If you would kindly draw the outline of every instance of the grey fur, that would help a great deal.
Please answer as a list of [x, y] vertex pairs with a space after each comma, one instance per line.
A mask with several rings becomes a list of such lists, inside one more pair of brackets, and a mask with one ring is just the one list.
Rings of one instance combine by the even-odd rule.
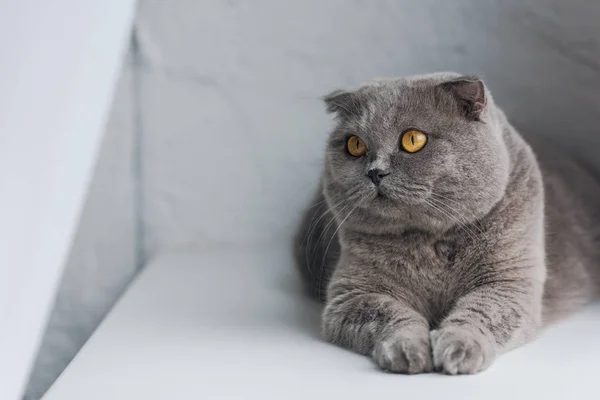
[[[524, 140], [510, 124], [480, 80], [451, 72], [372, 82], [352, 91], [336, 91], [325, 98], [328, 110], [335, 113], [339, 122], [329, 138], [320, 192], [304, 219], [297, 236], [296, 255], [301, 272], [311, 291], [326, 300], [322, 321], [323, 336], [333, 343], [372, 357], [385, 370], [409, 374], [438, 370], [449, 374], [476, 373], [488, 367], [498, 355], [533, 340], [541, 327], [576, 310], [600, 295], [600, 185], [593, 176], [558, 147]], [[429, 134], [426, 146], [418, 153], [406, 153], [399, 147], [400, 133], [411, 127]], [[344, 144], [349, 135], [358, 135], [367, 143], [368, 153], [359, 159], [348, 155]], [[387, 172], [378, 188], [365, 174], [374, 166]]]

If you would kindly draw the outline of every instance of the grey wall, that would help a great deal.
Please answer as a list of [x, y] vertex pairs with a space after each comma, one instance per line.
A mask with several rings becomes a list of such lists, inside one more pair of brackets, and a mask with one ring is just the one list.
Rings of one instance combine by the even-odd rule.
[[497, 100], [520, 127], [550, 135], [562, 134], [564, 145], [576, 147], [590, 159], [598, 149], [600, 117], [600, 23], [600, 2], [579, 0], [461, 0], [455, 1], [413, 0], [375, 1], [319, 0], [211, 1], [142, 1], [139, 14], [139, 40], [144, 68], [140, 71], [143, 138], [143, 186], [146, 248], [149, 252], [180, 245], [287, 243], [300, 209], [305, 205], [316, 183], [322, 155], [322, 148], [330, 123], [318, 98], [332, 88], [352, 86], [373, 78], [445, 70], [454, 70], [481, 74], [487, 80]]
[[561, 138], [562, 145], [577, 149], [582, 156], [594, 160], [600, 147], [600, 23], [600, 2], [589, 0], [470, 0], [445, 1], [423, 0], [300, 0], [292, 1], [180, 0], [176, 1], [142, 0], [138, 14], [136, 65], [125, 67], [92, 188], [50, 326], [30, 387], [31, 400], [46, 387], [74, 355], [135, 272], [137, 241], [142, 243], [146, 260], [158, 251], [185, 246], [278, 246], [287, 246], [299, 214], [311, 196], [320, 170], [324, 141], [331, 124], [318, 98], [333, 88], [351, 86], [376, 77], [451, 70], [482, 74], [498, 100], [518, 127]]

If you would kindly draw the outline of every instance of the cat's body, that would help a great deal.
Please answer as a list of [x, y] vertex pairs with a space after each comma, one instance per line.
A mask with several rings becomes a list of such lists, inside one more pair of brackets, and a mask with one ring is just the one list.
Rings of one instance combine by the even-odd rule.
[[[329, 341], [373, 357], [381, 367], [397, 372], [416, 373], [438, 369], [448, 373], [474, 373], [486, 368], [496, 356], [534, 338], [540, 327], [581, 307], [600, 294], [600, 185], [590, 173], [559, 151], [543, 144], [530, 147], [506, 119], [480, 81], [449, 74], [438, 74], [371, 84], [351, 92], [337, 92], [326, 99], [330, 110], [338, 114], [339, 123], [329, 142], [322, 188], [299, 231], [296, 249], [298, 263], [312, 291], [327, 299], [323, 317], [323, 333]], [[398, 137], [409, 127], [430, 133], [426, 147], [413, 154], [398, 149]], [[355, 134], [364, 138], [369, 151], [359, 159], [346, 155], [340, 139]], [[364, 175], [374, 167], [386, 169], [379, 183]]]
[[600, 280], [600, 182], [597, 177], [567, 153], [561, 152], [559, 146], [542, 143], [541, 138], [531, 138], [530, 141], [535, 153], [543, 175], [545, 200], [545, 227], [547, 278], [545, 284], [543, 304], [544, 308], [544, 322], [549, 323], [574, 311], [599, 296]]

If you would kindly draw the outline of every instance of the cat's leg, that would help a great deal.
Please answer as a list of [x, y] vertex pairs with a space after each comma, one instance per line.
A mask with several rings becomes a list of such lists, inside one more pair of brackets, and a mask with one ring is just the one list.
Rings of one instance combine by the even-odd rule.
[[449, 374], [472, 374], [486, 369], [498, 355], [533, 339], [538, 331], [541, 321], [541, 285], [523, 280], [491, 283], [481, 286], [456, 301], [455, 305], [449, 314], [442, 322], [437, 330], [431, 332], [431, 339], [434, 362], [436, 369]]
[[429, 325], [425, 318], [407, 305], [400, 301], [387, 295], [370, 293], [356, 293], [349, 291], [336, 294], [328, 299], [323, 315], [323, 329], [326, 340], [365, 355], [371, 355], [380, 367], [393, 372], [413, 374], [432, 371], [433, 367], [429, 333]]

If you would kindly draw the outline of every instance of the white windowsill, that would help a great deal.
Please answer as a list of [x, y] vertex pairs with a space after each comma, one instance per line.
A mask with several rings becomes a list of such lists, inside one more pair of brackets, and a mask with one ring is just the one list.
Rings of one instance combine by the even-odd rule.
[[564, 399], [593, 398], [597, 393], [597, 382], [600, 366], [600, 306], [593, 306], [545, 332], [537, 342], [501, 357], [487, 372], [474, 376], [450, 377], [436, 374], [405, 376], [380, 372], [369, 359], [324, 343], [319, 336], [319, 306], [300, 297], [291, 260], [285, 252], [222, 249], [218, 251], [190, 251], [159, 256], [146, 269], [126, 293], [72, 363], [46, 395], [43, 400], [218, 399], [342, 399], [393, 398], [431, 398], [442, 395], [447, 399], [491, 399], [524, 398]]

